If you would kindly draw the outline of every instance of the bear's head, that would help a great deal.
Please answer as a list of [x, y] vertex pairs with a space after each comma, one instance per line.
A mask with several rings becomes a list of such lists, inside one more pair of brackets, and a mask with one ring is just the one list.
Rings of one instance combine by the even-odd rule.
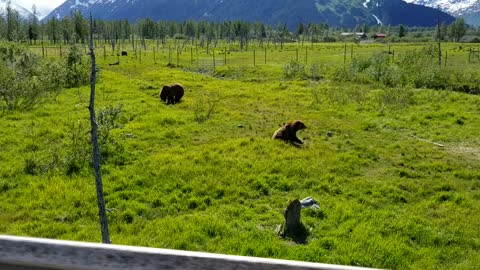
[[299, 120], [295, 120], [297, 121], [292, 122], [291, 126], [296, 130], [298, 131], [299, 130], [305, 129], [307, 128], [305, 124], [301, 121]]
[[166, 100], [168, 96], [170, 91], [170, 87], [168, 86], [163, 86], [163, 87], [160, 93], [160, 98], [162, 101], [166, 101]]

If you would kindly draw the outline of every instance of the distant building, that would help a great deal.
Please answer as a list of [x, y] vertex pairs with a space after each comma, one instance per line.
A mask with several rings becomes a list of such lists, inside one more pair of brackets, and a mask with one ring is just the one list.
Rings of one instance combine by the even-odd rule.
[[373, 38], [376, 39], [384, 39], [386, 36], [387, 35], [382, 33], [378, 33], [374, 35]]
[[357, 33], [351, 32], [343, 32], [339, 35], [342, 37], [354, 37], [354, 38], [362, 40], [367, 39], [367, 37], [366, 33], [362, 32], [355, 32]]

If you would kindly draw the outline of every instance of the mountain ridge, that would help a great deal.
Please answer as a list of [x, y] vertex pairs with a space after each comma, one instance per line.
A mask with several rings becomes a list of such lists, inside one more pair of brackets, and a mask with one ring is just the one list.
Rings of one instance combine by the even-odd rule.
[[[199, 0], [193, 1], [189, 0], [68, 0], [47, 15], [44, 21], [53, 17], [60, 18], [67, 16], [74, 10], [79, 10], [85, 16], [92, 14], [94, 18], [110, 20], [119, 19], [127, 19], [131, 21], [146, 17], [156, 20], [170, 20], [175, 21], [198, 20], [223, 21], [228, 20], [261, 21], [267, 24], [274, 25], [285, 22], [291, 29], [300, 22], [307, 23], [325, 23], [337, 27], [352, 27], [365, 24], [387, 24], [394, 25], [403, 24], [409, 26], [432, 26], [436, 24], [436, 19], [439, 13], [435, 9], [398, 0], [304, 0], [300, 1], [296, 0]], [[440, 12], [441, 19], [449, 23], [455, 19], [446, 13]], [[394, 14], [398, 11], [408, 14], [407, 16]]]
[[404, 0], [405, 2], [432, 7], [438, 7], [445, 12], [457, 17], [463, 17], [467, 23], [476, 26], [480, 26], [480, 0]]
[[[28, 20], [33, 14], [25, 8], [13, 2], [11, 2], [11, 8], [19, 13], [20, 18], [24, 20]], [[0, 0], [0, 16], [4, 16], [6, 14], [7, 2], [9, 1], [5, 0]]]

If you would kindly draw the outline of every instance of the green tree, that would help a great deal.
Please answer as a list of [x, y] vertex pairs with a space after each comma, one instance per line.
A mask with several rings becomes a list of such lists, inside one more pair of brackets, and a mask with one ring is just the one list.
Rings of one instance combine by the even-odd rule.
[[83, 16], [81, 12], [77, 10], [73, 12], [72, 18], [73, 22], [73, 31], [75, 35], [74, 38], [75, 42], [81, 41], [82, 45], [83, 44], [88, 40], [88, 34], [89, 28], [88, 23]]
[[286, 23], [280, 23], [277, 28], [278, 34], [279, 39], [280, 37], [280, 45], [283, 50], [283, 45], [285, 40], [288, 36], [289, 35], [289, 31]]
[[63, 38], [65, 43], [69, 43], [67, 44], [74, 42], [73, 23], [71, 19], [72, 18], [66, 17], [62, 19], [61, 24], [61, 29]]
[[436, 27], [435, 38], [436, 40], [440, 39], [441, 40], [446, 40], [448, 34], [448, 30], [446, 25], [445, 22], [443, 22], [440, 24], [441, 25]]
[[28, 34], [28, 38], [30, 43], [32, 43], [36, 44], [37, 38], [38, 40], [39, 30], [39, 25], [37, 7], [36, 9], [35, 3], [32, 7], [32, 14], [31, 14], [29, 19]]
[[6, 12], [6, 24], [7, 22], [6, 32], [7, 40], [10, 41], [18, 41], [20, 38], [20, 17], [17, 11], [12, 8], [11, 5], [11, 1], [7, 1]]
[[398, 34], [400, 38], [405, 37], [406, 33], [406, 30], [404, 26], [402, 25], [400, 25], [399, 28], [399, 34]]
[[302, 39], [302, 44], [303, 46], [304, 39], [304, 35], [306, 31], [305, 28], [304, 24], [301, 22], [300, 22], [297, 27], [296, 31], [296, 35], [298, 40]]
[[6, 22], [3, 16], [0, 16], [0, 39], [6, 39]]
[[457, 18], [449, 27], [449, 34], [453, 41], [458, 41], [465, 35], [467, 28], [467, 26], [463, 18]]
[[50, 41], [55, 44], [60, 41], [60, 32], [59, 23], [57, 19], [58, 18], [53, 17], [52, 18], [48, 20], [46, 27], [47, 27], [47, 34]]

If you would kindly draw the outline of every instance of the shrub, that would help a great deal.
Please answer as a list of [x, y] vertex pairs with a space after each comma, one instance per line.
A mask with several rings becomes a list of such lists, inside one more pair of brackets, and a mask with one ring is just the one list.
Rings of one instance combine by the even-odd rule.
[[195, 104], [194, 111], [194, 118], [197, 123], [201, 123], [206, 121], [214, 114], [218, 100], [217, 98], [211, 96], [211, 95], [206, 94], [204, 95], [199, 97], [196, 102]]
[[303, 79], [307, 77], [306, 68], [305, 70], [305, 65], [299, 62], [291, 60], [287, 64], [283, 66], [283, 69], [284, 77], [288, 79], [298, 78]]
[[90, 68], [87, 61], [83, 59], [81, 51], [73, 44], [68, 55], [64, 62], [55, 61], [50, 59], [43, 59], [32, 53], [25, 47], [16, 43], [0, 43], [0, 110], [5, 111], [24, 110], [28, 110], [42, 103], [46, 98], [55, 99], [58, 95], [63, 87], [77, 87], [88, 83], [90, 76]]
[[111, 131], [114, 129], [123, 127], [119, 123], [123, 105], [116, 106], [108, 106], [104, 108], [99, 110], [96, 118], [98, 126], [98, 142], [100, 147], [102, 162], [105, 162], [109, 159], [116, 157], [115, 164], [123, 164], [125, 160], [123, 155], [124, 153], [124, 149], [122, 145], [115, 138], [111, 136]]
[[47, 62], [39, 57], [28, 51], [28, 49], [18, 44], [10, 43], [0, 43], [0, 110], [5, 111], [24, 110], [28, 110], [42, 103], [46, 97], [52, 94], [56, 95], [63, 85], [63, 75], [61, 65], [55, 62]]
[[369, 57], [358, 57], [353, 59], [350, 65], [337, 67], [333, 75], [333, 79], [337, 81], [354, 81], [360, 83], [367, 83], [372, 82], [381, 84], [390, 87], [412, 86], [416, 88], [445, 89], [454, 89], [458, 91], [473, 93], [478, 93], [478, 88], [477, 75], [467, 76], [474, 79], [466, 80], [461, 76], [456, 75], [452, 76], [451, 72], [447, 69], [438, 67], [438, 50], [435, 44], [425, 46], [422, 50], [416, 50], [407, 52], [398, 58], [393, 64], [390, 55], [385, 53], [376, 53]]
[[341, 66], [337, 66], [334, 71], [333, 76], [333, 80], [342, 82], [351, 81], [353, 80], [354, 76], [354, 72], [347, 66], [343, 65]]
[[69, 142], [66, 147], [67, 151], [64, 162], [65, 170], [66, 175], [72, 175], [80, 172], [83, 167], [87, 164], [90, 157], [90, 150], [88, 137], [88, 133], [80, 121], [76, 123], [71, 121], [69, 128]]
[[90, 67], [88, 61], [84, 60], [81, 50], [75, 44], [70, 47], [70, 50], [66, 58], [65, 64], [66, 70], [65, 86], [68, 88], [78, 87], [84, 85], [88, 83], [90, 78]]
[[311, 80], [316, 81], [320, 80], [323, 76], [322, 75], [322, 67], [319, 63], [315, 63], [311, 65], [310, 66], [310, 70]]

